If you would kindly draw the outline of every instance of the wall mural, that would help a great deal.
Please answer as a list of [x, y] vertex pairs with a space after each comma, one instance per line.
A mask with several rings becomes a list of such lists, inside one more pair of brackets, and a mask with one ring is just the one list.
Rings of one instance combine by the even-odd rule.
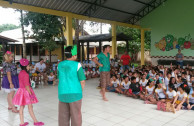
[[169, 51], [175, 49], [181, 49], [181, 50], [185, 49], [189, 49], [194, 50], [194, 39], [193, 41], [190, 35], [190, 34], [184, 37], [179, 37], [178, 39], [173, 36], [174, 35], [168, 34], [167, 35], [160, 40], [160, 41], [155, 43], [155, 47], [160, 50], [163, 51]]

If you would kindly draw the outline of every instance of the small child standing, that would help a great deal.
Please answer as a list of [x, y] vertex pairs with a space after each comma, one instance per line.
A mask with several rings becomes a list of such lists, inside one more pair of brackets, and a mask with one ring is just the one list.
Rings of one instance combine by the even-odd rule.
[[23, 112], [25, 105], [28, 105], [29, 112], [31, 117], [32, 117], [35, 126], [41, 126], [45, 124], [42, 122], [38, 122], [35, 116], [33, 111], [33, 107], [32, 104], [34, 104], [38, 102], [37, 98], [34, 92], [30, 86], [30, 80], [28, 72], [30, 70], [29, 61], [26, 59], [21, 59], [20, 62], [21, 67], [22, 71], [19, 74], [19, 88], [16, 94], [13, 99], [13, 104], [15, 105], [19, 105], [20, 107], [19, 114], [20, 112], [20, 126], [25, 126], [29, 124], [28, 122], [24, 122], [24, 116]]

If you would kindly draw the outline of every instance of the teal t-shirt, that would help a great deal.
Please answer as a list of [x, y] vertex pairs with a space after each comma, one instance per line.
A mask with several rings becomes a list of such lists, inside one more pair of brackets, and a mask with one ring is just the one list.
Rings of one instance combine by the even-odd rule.
[[99, 71], [102, 72], [109, 72], [110, 70], [110, 55], [111, 54], [107, 53], [107, 57], [102, 51], [101, 53], [97, 55], [97, 57], [102, 65], [103, 65], [103, 67], [99, 67]]
[[60, 62], [58, 66], [58, 76], [59, 80], [58, 91], [58, 95], [59, 101], [67, 103], [71, 103], [82, 99], [82, 89], [80, 81], [86, 80], [86, 78], [84, 74], [83, 69], [80, 63], [75, 61], [66, 60], [61, 62]]

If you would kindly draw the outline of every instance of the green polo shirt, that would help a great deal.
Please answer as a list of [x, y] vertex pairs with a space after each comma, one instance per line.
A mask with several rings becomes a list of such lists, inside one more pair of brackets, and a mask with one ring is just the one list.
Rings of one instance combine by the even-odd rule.
[[97, 57], [102, 65], [104, 66], [102, 67], [100, 67], [99, 70], [101, 72], [109, 72], [110, 70], [110, 55], [111, 54], [107, 53], [107, 57], [102, 51], [101, 53], [97, 55]]

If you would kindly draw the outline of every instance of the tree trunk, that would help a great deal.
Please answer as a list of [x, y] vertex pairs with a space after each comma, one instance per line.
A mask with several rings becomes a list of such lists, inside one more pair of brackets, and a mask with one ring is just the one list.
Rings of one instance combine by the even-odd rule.
[[77, 60], [80, 61], [80, 49], [79, 36], [80, 29], [79, 26], [79, 20], [77, 19], [75, 19], [75, 37], [74, 44], [77, 44]]
[[50, 64], [52, 61], [51, 56], [52, 58], [51, 53], [51, 51], [49, 51], [50, 60]]
[[62, 62], [64, 59], [64, 47], [66, 40], [64, 35], [63, 26], [62, 24], [61, 26], [61, 32], [62, 42], [61, 46], [62, 56]]
[[26, 55], [26, 49], [25, 36], [24, 28], [23, 19], [23, 11], [21, 10], [20, 9], [21, 19], [20, 19], [22, 31], [23, 43], [23, 58], [27, 58]]

